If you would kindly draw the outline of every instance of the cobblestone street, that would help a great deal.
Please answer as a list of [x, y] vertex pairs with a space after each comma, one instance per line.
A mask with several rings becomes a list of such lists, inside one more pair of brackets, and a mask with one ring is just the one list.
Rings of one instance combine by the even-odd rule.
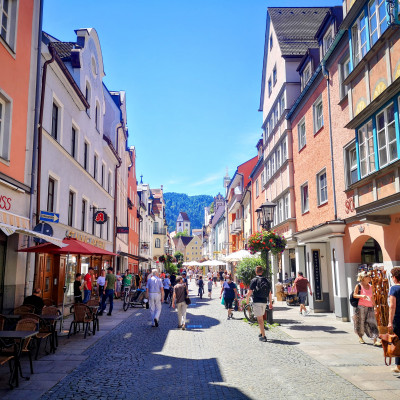
[[238, 312], [234, 320], [226, 320], [226, 312], [219, 302], [219, 288], [213, 290], [213, 300], [201, 299], [194, 296], [195, 288], [192, 282], [191, 289], [192, 302], [188, 311], [188, 330], [176, 330], [177, 322], [175, 313], [164, 304], [159, 329], [150, 327], [148, 310], [128, 310], [132, 315], [86, 351], [87, 358], [75, 370], [42, 396], [42, 400], [59, 399], [126, 399], [130, 398], [149, 399], [292, 399], [307, 398], [330, 399], [355, 399], [370, 398], [366, 394], [298, 349], [295, 342], [278, 328], [268, 332], [268, 343], [262, 343], [257, 339], [258, 329], [242, 321], [243, 314]]

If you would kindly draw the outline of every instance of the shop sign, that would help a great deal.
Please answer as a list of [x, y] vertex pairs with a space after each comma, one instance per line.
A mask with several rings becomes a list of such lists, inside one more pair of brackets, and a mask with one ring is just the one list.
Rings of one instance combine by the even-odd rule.
[[85, 243], [88, 243], [96, 247], [103, 249], [105, 249], [105, 242], [96, 238], [91, 237], [87, 235], [78, 232], [72, 231], [66, 231], [66, 237], [70, 237], [76, 239]]
[[57, 213], [49, 212], [40, 210], [39, 220], [41, 221], [57, 223], [59, 222], [59, 216], [61, 216]]
[[108, 218], [107, 214], [103, 211], [99, 210], [101, 211], [96, 211], [93, 216], [94, 220], [97, 224], [102, 224], [106, 223]]
[[6, 210], [6, 211], [10, 210], [12, 201], [11, 197], [3, 196], [5, 195], [0, 195], [0, 209]]
[[319, 250], [312, 250], [313, 269], [314, 273], [314, 290], [315, 300], [318, 301], [322, 301], [321, 281], [320, 266], [320, 254]]
[[117, 227], [117, 234], [129, 234], [129, 227]]

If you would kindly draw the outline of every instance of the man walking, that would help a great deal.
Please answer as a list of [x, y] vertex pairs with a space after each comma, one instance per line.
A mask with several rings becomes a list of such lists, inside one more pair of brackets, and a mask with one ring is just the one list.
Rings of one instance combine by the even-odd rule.
[[88, 273], [85, 275], [84, 280], [84, 296], [83, 303], [86, 303], [90, 300], [92, 288], [92, 284], [94, 272], [93, 266], [88, 268]]
[[151, 315], [152, 326], [159, 327], [159, 319], [161, 311], [161, 300], [164, 295], [163, 284], [160, 278], [159, 279], [159, 274], [157, 269], [153, 269], [151, 278], [148, 279], [146, 287], [146, 291], [149, 299], [149, 304]]
[[[307, 288], [309, 288], [309, 292], [312, 297], [312, 293], [311, 286], [308, 280], [304, 277], [302, 272], [298, 272], [298, 276], [295, 280], [293, 285], [296, 289], [298, 296], [300, 304], [300, 315], [305, 315], [305, 316], [309, 314], [310, 312], [311, 311], [307, 310], [305, 305], [307, 297]], [[304, 314], [303, 313], [304, 310]]]
[[102, 315], [106, 307], [106, 301], [108, 297], [110, 305], [109, 307], [109, 311], [106, 315], [110, 316], [112, 315], [113, 307], [114, 291], [115, 293], [117, 279], [115, 275], [113, 274], [113, 270], [112, 266], [107, 268], [107, 273], [105, 281], [105, 292], [102, 298], [102, 302], [101, 309], [99, 315]]
[[269, 301], [269, 309], [272, 310], [272, 298], [271, 285], [267, 278], [263, 277], [263, 268], [260, 266], [256, 266], [256, 277], [252, 279], [249, 290], [247, 294], [246, 301], [247, 305], [251, 295], [253, 298], [253, 311], [254, 315], [257, 319], [260, 329], [259, 340], [263, 342], [267, 342], [267, 339], [265, 335], [265, 329], [263, 317], [266, 309], [267, 304]]

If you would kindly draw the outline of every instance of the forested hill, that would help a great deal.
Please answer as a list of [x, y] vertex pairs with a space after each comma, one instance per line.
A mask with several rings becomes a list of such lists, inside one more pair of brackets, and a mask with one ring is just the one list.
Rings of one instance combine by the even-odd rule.
[[168, 230], [171, 232], [176, 229], [176, 221], [180, 211], [186, 212], [190, 220], [192, 229], [202, 228], [204, 221], [204, 207], [210, 206], [213, 201], [213, 197], [208, 195], [203, 195], [189, 196], [185, 194], [171, 192], [169, 193], [164, 193], [164, 198], [166, 205], [166, 218], [168, 225]]

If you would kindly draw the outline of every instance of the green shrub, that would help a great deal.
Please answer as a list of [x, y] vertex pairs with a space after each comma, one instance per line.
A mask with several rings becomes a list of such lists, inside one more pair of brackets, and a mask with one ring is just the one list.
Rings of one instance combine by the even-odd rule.
[[254, 258], [245, 258], [241, 260], [236, 270], [236, 276], [246, 285], [250, 285], [251, 280], [256, 276], [255, 270], [257, 266], [262, 265], [265, 274], [266, 268], [265, 263], [260, 257]]

